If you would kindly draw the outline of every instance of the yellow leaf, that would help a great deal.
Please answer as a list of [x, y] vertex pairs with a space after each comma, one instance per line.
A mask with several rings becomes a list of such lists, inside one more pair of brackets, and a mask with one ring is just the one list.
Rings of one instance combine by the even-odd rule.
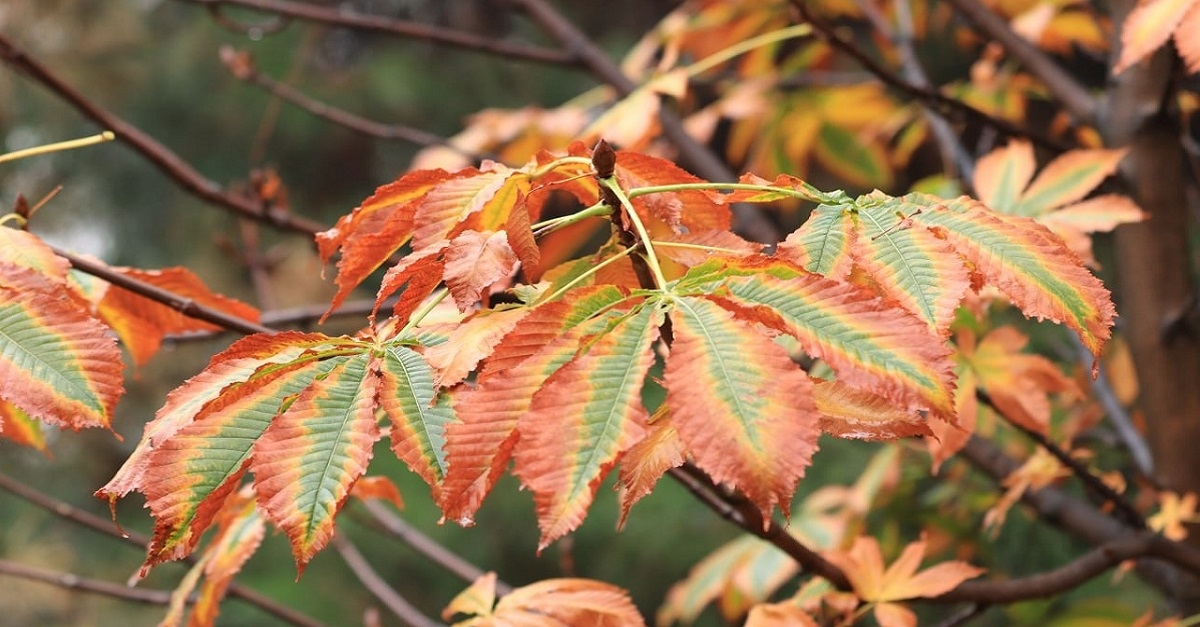
[[[1196, 18], [1188, 13], [1197, 6], [1197, 0], [1141, 0], [1138, 5], [1128, 16], [1121, 34], [1122, 48], [1120, 56], [1113, 69], [1113, 75], [1118, 74], [1149, 55], [1165, 43], [1187, 16], [1189, 20], [1189, 25], [1195, 25]], [[1192, 33], [1182, 38], [1193, 42], [1199, 36], [1194, 28]]]

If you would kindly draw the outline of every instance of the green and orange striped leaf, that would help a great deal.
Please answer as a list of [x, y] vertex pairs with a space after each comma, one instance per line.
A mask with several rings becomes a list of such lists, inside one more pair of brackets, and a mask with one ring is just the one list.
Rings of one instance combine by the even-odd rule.
[[349, 357], [303, 391], [271, 424], [255, 443], [250, 467], [255, 476], [254, 484], [260, 506], [266, 517], [286, 534], [291, 542], [298, 569], [302, 572], [308, 561], [332, 538], [335, 516], [349, 495], [355, 481], [364, 474], [375, 442], [382, 435], [375, 418], [376, 400], [382, 386], [379, 368], [368, 354]]
[[73, 299], [64, 297], [65, 285], [31, 268], [0, 262], [0, 399], [14, 405], [31, 416], [48, 423], [77, 430], [88, 427], [108, 427], [116, 404], [123, 392], [121, 355], [114, 338], [102, 324]]
[[146, 496], [147, 504], [155, 518], [155, 530], [145, 567], [165, 561], [179, 559], [191, 553], [229, 495], [237, 490], [253, 455], [255, 444], [282, 409], [286, 399], [302, 391], [346, 358], [319, 360], [320, 353], [309, 353], [283, 364], [265, 363], [245, 382], [231, 385], [223, 389], [218, 397], [207, 403], [190, 423], [156, 445], [148, 457], [148, 463], [139, 488]]
[[647, 373], [654, 360], [652, 345], [657, 339], [663, 314], [654, 304], [646, 304], [623, 315], [577, 355], [550, 376], [533, 397], [529, 411], [519, 419], [515, 474], [533, 491], [541, 532], [540, 549], [576, 528], [582, 521], [600, 483], [622, 454], [644, 436], [647, 413], [641, 402], [641, 390]]
[[26, 231], [0, 226], [0, 263], [33, 270], [57, 283], [65, 283], [70, 263], [58, 255], [38, 237]]
[[447, 398], [436, 394], [434, 371], [423, 356], [405, 346], [388, 346], [379, 362], [381, 380], [379, 388], [379, 405], [383, 408], [392, 424], [391, 434], [392, 448], [396, 455], [431, 486], [436, 486], [446, 473], [445, 434], [446, 425], [454, 419], [454, 413]]
[[298, 358], [307, 351], [331, 347], [336, 339], [317, 333], [284, 332], [272, 335], [258, 334], [242, 338], [212, 358], [206, 369], [171, 392], [153, 420], [146, 424], [143, 435], [134, 451], [110, 481], [96, 492], [96, 496], [113, 501], [141, 487], [152, 456], [156, 448], [194, 420], [199, 412], [229, 386], [247, 381], [263, 366], [285, 364]]
[[768, 518], [776, 505], [787, 513], [793, 492], [817, 448], [818, 420], [812, 396], [812, 385], [806, 374], [793, 363], [784, 348], [709, 299], [685, 296], [674, 301], [670, 316], [673, 335], [664, 375], [671, 422], [696, 465], [717, 481], [742, 491]]
[[901, 212], [923, 227], [935, 229], [973, 266], [973, 270], [987, 283], [998, 288], [1014, 302], [1026, 316], [1062, 323], [1078, 332], [1084, 344], [1097, 356], [1110, 335], [1115, 312], [1109, 292], [1102, 284], [1058, 238], [1032, 219], [993, 212], [977, 201], [964, 197], [948, 201], [922, 194], [910, 194], [903, 197], [883, 201], [880, 209]]
[[588, 320], [626, 298], [627, 294], [611, 285], [573, 289], [563, 299], [540, 306], [520, 321], [501, 341], [482, 367], [476, 387], [456, 390], [453, 402], [458, 419], [447, 426], [446, 458], [449, 465], [439, 503], [447, 518], [464, 525], [470, 525], [475, 512], [509, 462], [517, 439], [517, 421], [529, 410], [534, 394], [549, 376], [574, 356], [585, 335], [603, 329], [604, 318]]
[[16, 443], [46, 452], [46, 442], [41, 423], [15, 405], [6, 401], [0, 400], [0, 437]]
[[698, 266], [693, 272], [701, 289], [716, 270], [718, 285], [708, 284], [711, 290], [723, 285], [730, 295], [731, 307], [743, 306], [738, 315], [764, 324], [795, 337], [805, 352], [828, 362], [842, 382], [888, 398], [907, 410], [927, 410], [953, 422], [953, 365], [950, 347], [922, 321], [864, 288], [808, 273], [782, 260], [763, 259], [756, 262], [746, 260], [726, 261], [726, 265]]

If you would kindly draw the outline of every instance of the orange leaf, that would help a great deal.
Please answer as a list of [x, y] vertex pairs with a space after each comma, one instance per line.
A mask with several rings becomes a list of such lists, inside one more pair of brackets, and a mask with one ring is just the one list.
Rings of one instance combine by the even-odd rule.
[[478, 624], [499, 627], [507, 625], [586, 625], [600, 627], [631, 627], [644, 626], [645, 622], [624, 590], [606, 583], [584, 579], [549, 579], [519, 588], [501, 599], [494, 609], [493, 621]]
[[394, 482], [386, 476], [378, 475], [363, 476], [356, 482], [351, 490], [351, 495], [361, 500], [369, 500], [378, 499], [388, 501], [400, 509], [405, 506], [398, 488]]
[[825, 557], [839, 567], [846, 575], [858, 596], [867, 602], [880, 603], [925, 597], [934, 597], [949, 591], [964, 581], [982, 574], [983, 570], [961, 561], [944, 562], [917, 573], [926, 549], [926, 541], [922, 539], [907, 545], [895, 562], [885, 570], [878, 541], [870, 536], [859, 536], [848, 551], [835, 551], [824, 553]]
[[1159, 494], [1160, 510], [1147, 520], [1147, 524], [1151, 529], [1161, 532], [1166, 538], [1176, 541], [1184, 541], [1188, 534], [1184, 523], [1200, 523], [1200, 517], [1197, 513], [1197, 495], [1193, 493], [1188, 493], [1182, 496], [1174, 492], [1164, 491]]
[[657, 482], [667, 470], [681, 466], [685, 460], [685, 448], [673, 426], [664, 418], [666, 406], [664, 404], [652, 419], [649, 433], [637, 444], [628, 450], [622, 458], [618, 479], [618, 487], [620, 495], [620, 514], [617, 525], [619, 529], [623, 527], [631, 507], [639, 500], [651, 492]]
[[445, 282], [461, 311], [469, 311], [492, 285], [510, 276], [518, 261], [504, 231], [484, 232], [466, 230], [453, 239], [444, 254], [445, 264]]
[[1014, 327], [1004, 326], [992, 330], [974, 348], [959, 352], [977, 375], [979, 386], [987, 392], [998, 410], [1007, 418], [1025, 427], [1043, 434], [1048, 430], [1051, 409], [1048, 394], [1066, 392], [1078, 393], [1077, 385], [1059, 370], [1058, 366], [1045, 357], [1021, 352], [1029, 340]]
[[454, 597], [441, 613], [441, 619], [449, 621], [455, 614], [461, 614], [477, 616], [491, 616], [496, 598], [496, 587], [497, 575], [493, 572], [488, 572], [478, 578], [467, 588]]
[[[196, 331], [219, 330], [218, 326], [187, 316], [175, 309], [115, 285], [110, 284], [97, 304], [97, 316], [114, 330], [132, 356], [135, 364], [144, 365], [158, 349], [164, 335]], [[191, 300], [198, 304], [258, 323], [260, 316], [258, 310], [242, 302], [213, 292], [194, 274], [186, 268], [174, 267], [157, 270], [145, 270], [113, 267], [114, 271], [133, 279], [150, 284]]]
[[903, 409], [890, 400], [861, 389], [849, 386], [837, 381], [818, 381], [813, 391], [816, 408], [821, 415], [820, 426], [822, 431], [839, 437], [852, 439], [883, 440], [917, 436], [932, 435], [931, 429], [919, 413]]
[[436, 370], [435, 385], [439, 387], [447, 387], [463, 381], [482, 359], [490, 355], [495, 347], [530, 310], [524, 307], [504, 310], [485, 309], [475, 314], [455, 328], [446, 342], [427, 348], [424, 352], [425, 360]]

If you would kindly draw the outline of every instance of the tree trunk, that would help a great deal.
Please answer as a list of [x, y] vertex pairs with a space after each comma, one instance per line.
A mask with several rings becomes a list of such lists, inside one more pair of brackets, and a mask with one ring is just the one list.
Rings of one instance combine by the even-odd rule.
[[[1173, 100], [1171, 78], [1174, 52], [1169, 46], [1114, 78], [1108, 91], [1108, 107], [1100, 126], [1108, 146], [1129, 146], [1131, 150], [1122, 167], [1131, 195], [1151, 217], [1143, 223], [1124, 226], [1117, 231], [1116, 242], [1119, 288], [1118, 310], [1134, 359], [1140, 383], [1140, 405], [1148, 421], [1148, 439], [1154, 455], [1156, 478], [1169, 490], [1200, 492], [1200, 379], [1200, 331], [1195, 324], [1196, 293], [1191, 271], [1185, 161], [1177, 119], [1161, 108]], [[1174, 593], [1178, 608], [1184, 615], [1200, 612], [1200, 581], [1181, 582]], [[1114, 32], [1119, 33], [1134, 0], [1113, 1]], [[1200, 546], [1200, 534], [1193, 530], [1190, 540]], [[1120, 53], [1119, 38], [1114, 43], [1113, 59]]]

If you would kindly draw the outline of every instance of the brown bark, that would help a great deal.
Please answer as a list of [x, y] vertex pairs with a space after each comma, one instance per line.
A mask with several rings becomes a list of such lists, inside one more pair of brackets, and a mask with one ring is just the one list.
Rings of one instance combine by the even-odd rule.
[[[1116, 77], [1110, 86], [1108, 107], [1100, 128], [1110, 146], [1129, 146], [1131, 150], [1122, 167], [1131, 194], [1151, 218], [1140, 224], [1122, 227], [1116, 235], [1119, 288], [1118, 307], [1140, 380], [1140, 404], [1148, 423], [1148, 438], [1154, 453], [1156, 478], [1169, 490], [1200, 492], [1200, 458], [1195, 449], [1200, 439], [1200, 334], [1190, 314], [1195, 305], [1188, 239], [1190, 225], [1183, 151], [1176, 119], [1163, 110], [1163, 103], [1171, 102], [1173, 50], [1168, 46]], [[1200, 611], [1200, 584], [1194, 581], [1177, 588], [1175, 599], [1184, 615]], [[1119, 33], [1125, 17], [1134, 5], [1134, 0], [1113, 1], [1114, 31]], [[1192, 533], [1192, 542], [1200, 547], [1200, 534]], [[1120, 53], [1117, 40], [1113, 57]]]

